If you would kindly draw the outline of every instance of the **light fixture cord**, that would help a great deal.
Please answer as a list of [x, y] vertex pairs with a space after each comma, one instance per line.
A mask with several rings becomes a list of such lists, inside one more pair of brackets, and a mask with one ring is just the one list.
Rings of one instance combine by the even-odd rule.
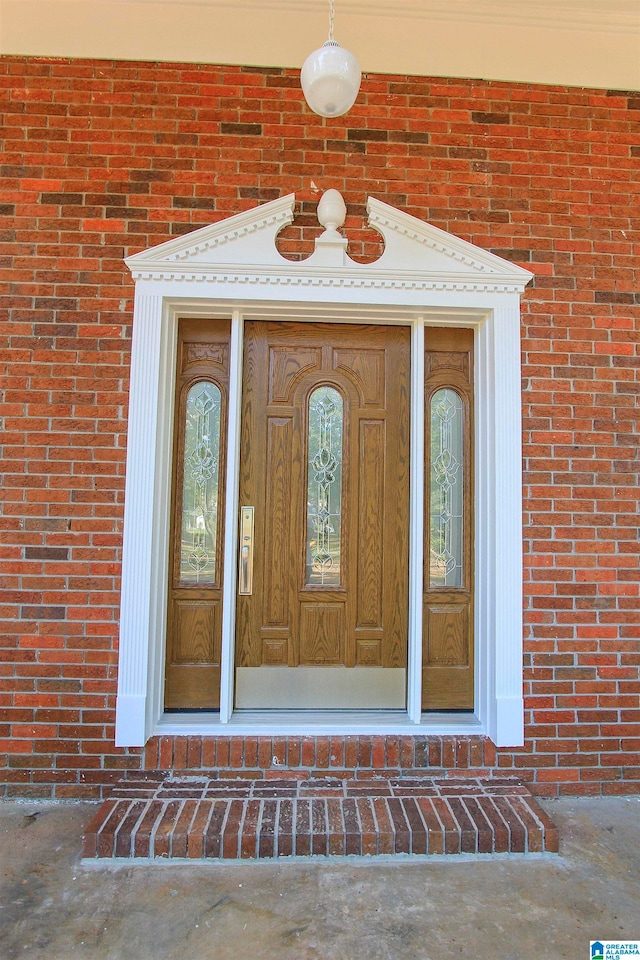
[[334, 4], [334, 0], [329, 0], [329, 9], [330, 7], [329, 16], [329, 35], [328, 40], [333, 41], [334, 39], [334, 23], [335, 15]]

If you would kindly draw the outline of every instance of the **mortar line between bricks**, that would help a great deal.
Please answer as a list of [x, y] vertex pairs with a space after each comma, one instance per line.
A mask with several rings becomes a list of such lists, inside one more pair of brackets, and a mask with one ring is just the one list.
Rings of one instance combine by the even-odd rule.
[[[444, 854], [446, 839], [446, 827], [442, 818], [439, 813], [437, 806], [433, 801], [434, 798], [427, 798], [430, 804], [430, 807], [439, 825], [442, 840], [443, 852]], [[417, 805], [420, 809], [420, 804]], [[420, 810], [422, 816], [422, 809], [421, 811]], [[428, 823], [427, 828], [428, 830]]]
[[386, 798], [386, 805], [393, 827], [396, 840], [396, 845], [406, 832], [409, 838], [409, 844], [411, 841], [411, 831], [400, 800], [392, 796]]
[[209, 802], [209, 808], [206, 821], [203, 825], [201, 833], [202, 839], [202, 859], [207, 859], [206, 854], [206, 840], [210, 822], [214, 814], [216, 802], [214, 798], [205, 802]]
[[333, 799], [337, 801], [337, 813], [338, 827], [340, 831], [342, 848], [342, 852], [346, 854], [347, 848], [347, 824], [345, 816], [345, 811], [343, 798], [328, 798], [326, 800]]
[[[100, 839], [103, 838], [110, 840], [111, 850], [111, 857], [115, 852], [116, 832], [128, 814], [134, 801], [132, 800], [118, 800], [99, 832], [97, 837], [98, 847], [100, 844]], [[110, 833], [106, 829], [111, 822]]]
[[168, 847], [169, 851], [168, 856], [171, 857], [173, 849], [173, 844], [176, 828], [180, 818], [181, 813], [184, 808], [185, 800], [178, 800], [179, 805], [177, 810], [173, 819], [173, 826], [169, 833], [168, 842]]
[[244, 832], [244, 825], [248, 807], [248, 799], [244, 798], [240, 801], [242, 805], [237, 827], [236, 851], [238, 860], [242, 858], [242, 844]]
[[506, 810], [503, 814], [503, 820], [507, 823], [509, 834], [509, 849], [511, 850], [516, 841], [514, 834], [514, 827], [520, 826], [525, 832], [525, 843], [523, 852], [526, 852], [528, 845], [527, 831], [520, 818], [516, 816], [513, 807], [505, 796], [500, 796], [492, 798], [497, 809], [502, 812], [501, 804], [497, 802], [500, 801], [507, 804], [515, 819], [516, 823], [509, 819]]
[[493, 852], [494, 842], [492, 827], [478, 802], [476, 798], [471, 796], [460, 797], [464, 809], [474, 825], [476, 832], [476, 844], [477, 852], [480, 852], [481, 838], [487, 835], [490, 837], [491, 851], [486, 852]]
[[242, 829], [244, 817], [244, 813], [246, 806], [246, 802], [238, 798], [236, 798], [230, 802], [230, 809], [234, 809], [234, 803], [240, 804], [241, 813], [237, 822], [235, 844], [237, 858], [241, 858]]
[[[485, 794], [483, 797], [483, 801], [490, 805], [493, 814], [501, 825], [506, 834], [507, 842], [507, 849], [510, 850], [512, 843], [512, 837], [510, 825], [506, 817], [502, 813], [498, 804], [495, 802], [495, 798], [490, 794]], [[497, 841], [496, 832], [495, 828], [492, 826], [494, 841], [494, 848]]]
[[417, 811], [420, 820], [424, 828], [426, 836], [427, 851], [428, 851], [429, 841], [429, 827], [423, 815], [421, 807], [416, 798], [413, 798], [415, 802], [415, 808]]
[[[119, 799], [112, 799], [110, 798], [104, 803], [112, 806], [108, 810], [106, 816], [103, 817], [99, 826], [96, 832], [96, 838], [99, 838], [103, 833], [107, 824], [113, 815], [114, 810], [116, 810], [119, 803]], [[92, 820], [96, 820], [100, 814], [99, 810]]]
[[297, 852], [297, 828], [298, 806], [298, 796], [292, 798], [292, 825], [291, 829], [292, 833], [292, 856], [295, 857]]
[[199, 799], [195, 800], [194, 810], [188, 827], [187, 836], [191, 833], [192, 828], [195, 823], [201, 803], [206, 799], [204, 797]]
[[[478, 842], [478, 829], [477, 825], [466, 809], [462, 797], [457, 796], [450, 799], [455, 802], [455, 807], [449, 804], [450, 812], [458, 824], [461, 842], [461, 846], [463, 842], [463, 837], [465, 833], [472, 832], [474, 837], [473, 843], [475, 848], [473, 852], [477, 852]], [[471, 826], [466, 828], [463, 826], [465, 815]], [[458, 816], [455, 809], [459, 804]]]
[[[149, 808], [149, 801], [142, 801], [142, 806], [139, 814], [131, 829], [130, 836], [130, 848], [132, 852], [133, 849], [136, 832]], [[117, 847], [118, 836], [121, 828], [126, 820], [126, 815], [118, 826], [114, 835], [113, 840], [114, 854]], [[129, 811], [132, 809], [136, 801], [134, 800], [129, 807]]]
[[134, 806], [135, 802], [135, 799], [124, 801], [127, 803], [124, 813], [120, 813], [118, 821], [112, 834], [111, 835], [111, 841], [113, 845], [113, 852], [115, 853], [118, 836], [122, 827]]
[[[321, 811], [324, 827], [323, 834], [326, 838], [326, 850], [330, 853], [330, 829], [327, 800], [330, 798], [322, 797], [317, 799], [318, 806]], [[313, 850], [313, 837], [314, 833], [313, 826], [314, 826], [313, 815], [315, 807], [313, 798], [310, 803], [310, 826], [311, 834], [310, 841]]]
[[353, 807], [357, 821], [361, 848], [362, 846], [362, 839], [364, 831], [360, 812], [359, 805], [357, 801], [357, 798], [353, 798], [354, 802]]
[[[192, 813], [188, 823], [186, 826], [186, 843], [188, 843], [188, 838], [198, 810], [199, 804], [203, 798], [198, 799], [194, 798], [189, 798], [184, 801], [184, 808], [192, 799], [194, 804]], [[179, 817], [176, 821], [176, 825], [179, 821]], [[172, 845], [173, 843], [173, 837], [172, 839]]]
[[[510, 805], [516, 818], [521, 824], [524, 831], [524, 852], [529, 853], [531, 831], [527, 825], [525, 818], [521, 814], [518, 808], [518, 803], [524, 799], [520, 797], [514, 797], [515, 803], [511, 803]], [[524, 803], [526, 812], [531, 816], [537, 826], [540, 836], [543, 846], [545, 842], [545, 828], [528, 803]]]
[[156, 833], [164, 815], [165, 811], [165, 805], [159, 800], [160, 806], [158, 812], [149, 832], [149, 853], [151, 858], [155, 860], [155, 847]]
[[279, 810], [280, 798], [277, 797], [272, 799], [272, 843], [273, 847], [272, 858], [277, 860], [278, 848], [278, 832]]
[[518, 797], [518, 799], [522, 801], [528, 813], [530, 813], [538, 824], [543, 835], [545, 831], [545, 825], [542, 820], [538, 815], [537, 804], [535, 806], [528, 802], [528, 798], [526, 797]]
[[[416, 797], [412, 797], [407, 799], [413, 800], [413, 804], [418, 814], [418, 818], [424, 829], [425, 837], [425, 841], [427, 853], [429, 852], [429, 826], [428, 824], [422, 815], [422, 811]], [[411, 832], [411, 848], [413, 851], [413, 829]]]
[[[524, 853], [529, 853], [529, 837], [530, 831], [524, 819], [521, 815], [517, 807], [517, 802], [510, 802], [510, 806], [524, 833]], [[540, 829], [540, 833], [541, 837], [544, 837], [544, 831], [537, 817], [533, 817], [534, 820], [538, 825]], [[514, 797], [513, 800], [517, 800], [521, 798]], [[529, 810], [528, 804], [526, 809]]]
[[224, 839], [227, 824], [230, 814], [232, 807], [232, 799], [226, 797], [226, 807], [224, 815], [221, 823], [220, 830], [220, 844], [221, 854], [222, 856]]
[[489, 825], [492, 839], [492, 849], [495, 851], [497, 841], [496, 830], [496, 825], [492, 821], [489, 814], [485, 808], [484, 804], [488, 802], [491, 812], [494, 813], [498, 821], [498, 825], [504, 822], [497, 809], [489, 797], [483, 794], [480, 798], [476, 798], [476, 802], [483, 816]]
[[265, 806], [266, 798], [262, 797], [258, 798], [259, 802], [259, 809], [255, 827], [256, 849], [256, 857], [260, 860], [262, 851], [262, 837], [261, 835], [263, 818], [265, 810]]
[[[382, 827], [378, 813], [378, 805], [375, 801], [379, 799], [381, 802], [386, 801], [386, 798], [381, 798], [371, 797], [371, 808], [376, 827], [377, 848], [378, 854], [380, 854]], [[394, 850], [395, 848], [395, 832], [391, 818], [385, 802], [385, 807], [387, 820], [391, 825], [391, 833]]]

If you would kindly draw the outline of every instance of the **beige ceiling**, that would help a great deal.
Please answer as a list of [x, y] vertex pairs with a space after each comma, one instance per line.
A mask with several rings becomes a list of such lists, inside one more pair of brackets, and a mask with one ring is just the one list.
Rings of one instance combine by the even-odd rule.
[[[633, 90], [640, 90], [640, 0], [336, 0], [335, 39], [355, 53], [364, 71], [475, 78]], [[308, 53], [327, 38], [329, 0], [0, 0], [0, 54], [156, 60], [299, 67]]]

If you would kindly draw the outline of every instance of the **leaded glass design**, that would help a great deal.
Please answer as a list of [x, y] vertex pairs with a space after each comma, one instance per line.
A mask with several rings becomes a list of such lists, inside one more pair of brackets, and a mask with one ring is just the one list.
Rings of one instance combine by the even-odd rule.
[[198, 382], [189, 389], [186, 402], [183, 473], [180, 578], [182, 582], [197, 583], [213, 583], [216, 579], [216, 550], [219, 490], [219, 456], [221, 417], [221, 391], [215, 384], [208, 382]]
[[430, 408], [431, 459], [430, 476], [430, 542], [429, 575], [430, 587], [461, 587], [463, 582], [463, 424], [464, 420], [462, 399], [456, 391], [448, 388], [436, 391], [432, 398]]
[[310, 585], [339, 585], [341, 581], [341, 518], [342, 496], [343, 430], [343, 401], [339, 391], [329, 386], [323, 386], [313, 391], [309, 398], [308, 415], [308, 453], [306, 583]]

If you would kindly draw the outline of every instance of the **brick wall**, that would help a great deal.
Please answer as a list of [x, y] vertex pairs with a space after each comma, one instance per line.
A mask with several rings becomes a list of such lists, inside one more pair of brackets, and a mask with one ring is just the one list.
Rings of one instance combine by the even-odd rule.
[[309, 254], [317, 230], [316, 203], [322, 189], [337, 187], [346, 196], [351, 256], [368, 260], [380, 254], [379, 237], [362, 226], [368, 193], [531, 270], [536, 276], [522, 303], [525, 500], [525, 676], [527, 743], [521, 751], [498, 750], [494, 768], [526, 777], [539, 795], [638, 792], [640, 777], [638, 459], [640, 94], [472, 81], [366, 76], [358, 102], [346, 118], [325, 121], [307, 112], [295, 72], [227, 67], [6, 58], [0, 61], [0, 178], [0, 280], [2, 295], [2, 442], [0, 698], [0, 776], [6, 795], [98, 796], [102, 787], [142, 763], [141, 752], [113, 748], [128, 370], [133, 288], [122, 257], [294, 190], [301, 216], [280, 237], [282, 252]]

